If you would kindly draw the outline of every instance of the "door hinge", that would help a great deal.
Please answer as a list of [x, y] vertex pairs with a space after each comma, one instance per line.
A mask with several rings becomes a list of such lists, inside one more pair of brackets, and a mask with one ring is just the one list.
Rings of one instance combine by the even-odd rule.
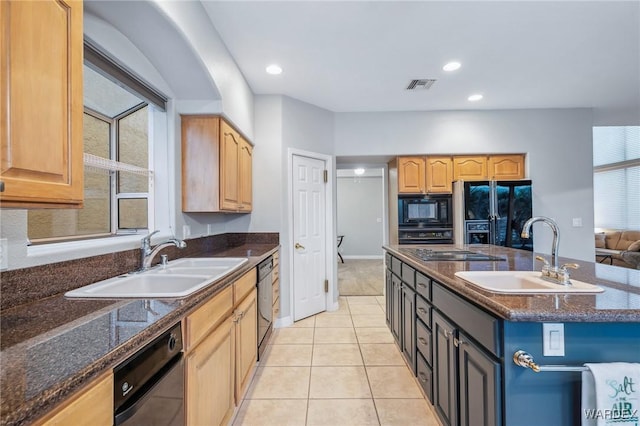
[[325, 293], [328, 293], [329, 289], [329, 283], [328, 279], [325, 279], [324, 282], [324, 289]]
[[324, 179], [324, 183], [327, 183], [328, 181], [328, 170], [324, 170], [323, 173]]

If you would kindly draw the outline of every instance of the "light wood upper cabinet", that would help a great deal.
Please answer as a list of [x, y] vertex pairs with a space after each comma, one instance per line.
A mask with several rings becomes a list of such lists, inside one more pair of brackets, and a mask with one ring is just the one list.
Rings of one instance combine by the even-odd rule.
[[4, 185], [4, 191], [0, 193], [0, 207], [70, 208], [82, 206], [83, 197], [83, 5], [81, 1], [68, 0], [26, 1], [0, 1], [0, 20], [3, 34], [0, 38], [0, 68], [2, 76], [0, 84], [0, 179]]
[[234, 394], [235, 370], [235, 331], [233, 318], [229, 317], [209, 335], [193, 350], [186, 356], [186, 397], [185, 401], [187, 425], [192, 426], [210, 425], [215, 426], [226, 425], [234, 412], [235, 404]]
[[488, 165], [487, 156], [453, 156], [453, 168], [454, 180], [467, 180], [465, 181], [483, 180], [487, 180], [487, 167]]
[[113, 422], [113, 375], [111, 372], [91, 383], [66, 402], [52, 412], [36, 422], [36, 425], [53, 426], [59, 425], [64, 426], [73, 424], [80, 425], [111, 426]]
[[488, 161], [488, 176], [490, 180], [521, 179], [523, 179], [525, 175], [524, 170], [524, 155], [520, 154], [514, 154], [512, 155], [490, 155]]
[[250, 212], [252, 207], [252, 147], [235, 129], [219, 116], [182, 116], [182, 196], [183, 212], [215, 212], [219, 211], [240, 212]]
[[235, 396], [236, 404], [239, 405], [252, 376], [251, 374], [257, 362], [257, 292], [254, 282], [254, 287], [252, 291], [238, 306], [235, 312], [236, 320], [236, 392]]
[[453, 162], [451, 157], [447, 156], [430, 156], [426, 158], [426, 193], [452, 193], [453, 189], [452, 183], [453, 179]]
[[398, 157], [398, 193], [425, 193], [425, 157]]

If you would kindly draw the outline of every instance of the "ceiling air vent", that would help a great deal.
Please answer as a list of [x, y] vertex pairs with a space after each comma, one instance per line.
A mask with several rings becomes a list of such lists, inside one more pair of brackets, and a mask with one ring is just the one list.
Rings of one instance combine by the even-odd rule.
[[410, 82], [406, 88], [406, 90], [421, 90], [419, 89], [427, 90], [437, 81], [434, 79], [415, 79], [410, 81]]

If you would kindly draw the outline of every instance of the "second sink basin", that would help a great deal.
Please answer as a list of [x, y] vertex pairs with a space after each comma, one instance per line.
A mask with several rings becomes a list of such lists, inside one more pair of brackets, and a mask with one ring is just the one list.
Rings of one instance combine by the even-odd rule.
[[497, 293], [519, 294], [540, 293], [599, 293], [604, 291], [601, 287], [571, 279], [571, 285], [564, 285], [552, 283], [541, 278], [541, 273], [537, 271], [463, 271], [461, 272], [456, 272], [455, 275], [471, 284], [486, 290]]

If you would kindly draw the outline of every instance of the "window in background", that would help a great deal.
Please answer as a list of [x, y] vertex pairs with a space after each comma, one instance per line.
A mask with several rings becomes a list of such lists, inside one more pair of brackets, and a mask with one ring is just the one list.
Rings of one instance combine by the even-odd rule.
[[594, 197], [594, 213], [595, 227], [602, 229], [640, 229], [640, 126], [618, 126], [614, 127], [593, 127]]
[[164, 111], [166, 99], [154, 91], [87, 42], [85, 42], [84, 101], [85, 110], [83, 126], [85, 166], [84, 189], [84, 204], [82, 209], [28, 210], [28, 238], [33, 243], [54, 242], [145, 232], [153, 225], [153, 204], [152, 191], [153, 177], [151, 160], [150, 117], [154, 111]]

